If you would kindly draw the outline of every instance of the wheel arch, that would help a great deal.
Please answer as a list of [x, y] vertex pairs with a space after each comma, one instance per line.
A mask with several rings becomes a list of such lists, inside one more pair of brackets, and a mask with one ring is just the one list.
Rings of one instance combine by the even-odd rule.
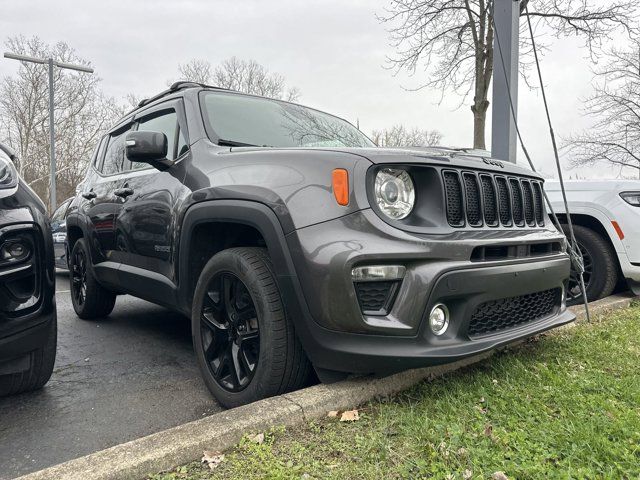
[[[573, 225], [579, 225], [594, 231], [603, 237], [616, 253], [617, 251], [617, 246], [610, 234], [610, 233], [599, 218], [588, 214], [578, 213], [572, 213], [570, 214]], [[562, 223], [567, 223], [567, 217], [566, 213], [557, 214], [558, 220]], [[619, 262], [616, 254], [616, 261]]]
[[273, 263], [284, 304], [290, 306], [299, 299], [289, 294], [291, 290], [285, 283], [296, 276], [294, 266], [288, 251], [284, 231], [276, 215], [271, 208], [259, 202], [240, 200], [213, 200], [195, 204], [188, 209], [183, 218], [178, 251], [178, 292], [180, 304], [183, 311], [190, 312], [195, 285], [204, 265], [216, 253], [225, 249], [240, 246], [259, 246], [267, 249]]

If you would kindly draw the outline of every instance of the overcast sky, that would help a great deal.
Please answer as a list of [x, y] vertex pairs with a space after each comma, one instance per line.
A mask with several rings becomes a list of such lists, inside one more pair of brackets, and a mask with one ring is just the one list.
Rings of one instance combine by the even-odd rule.
[[[39, 36], [48, 43], [67, 42], [82, 57], [91, 61], [106, 93], [122, 99], [129, 92], [143, 97], [166, 88], [167, 79], [177, 78], [177, 65], [195, 58], [208, 60], [214, 64], [233, 55], [243, 59], [254, 59], [268, 68], [285, 76], [287, 83], [301, 90], [300, 102], [341, 116], [355, 123], [359, 120], [361, 129], [367, 133], [396, 124], [438, 130], [444, 135], [443, 145], [467, 147], [472, 145], [472, 119], [468, 103], [456, 110], [462, 98], [450, 92], [439, 106], [440, 92], [406, 90], [424, 81], [419, 71], [414, 79], [404, 74], [395, 76], [385, 67], [385, 56], [393, 54], [385, 27], [376, 18], [389, 2], [382, 0], [145, 0], [74, 1], [70, 0], [0, 0], [0, 32], [3, 37], [14, 35]], [[561, 137], [589, 126], [580, 109], [580, 101], [591, 92], [591, 67], [577, 39], [554, 40], [552, 50], [544, 57], [543, 70], [557, 134]], [[530, 92], [522, 82], [519, 97], [519, 120], [530, 154], [545, 174], [554, 175], [553, 157], [539, 92]], [[582, 176], [615, 177], [620, 172], [604, 167], [579, 171]], [[0, 59], [0, 76], [15, 72], [18, 62]], [[486, 139], [491, 137], [489, 120]]]

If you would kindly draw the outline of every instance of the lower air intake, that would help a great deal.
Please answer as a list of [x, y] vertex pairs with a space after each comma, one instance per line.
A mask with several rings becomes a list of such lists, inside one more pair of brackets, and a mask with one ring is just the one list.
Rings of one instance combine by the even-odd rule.
[[511, 328], [535, 321], [551, 315], [559, 305], [561, 300], [561, 288], [555, 288], [535, 293], [485, 302], [477, 307], [471, 318], [468, 329], [468, 333], [470, 337], [488, 334]]

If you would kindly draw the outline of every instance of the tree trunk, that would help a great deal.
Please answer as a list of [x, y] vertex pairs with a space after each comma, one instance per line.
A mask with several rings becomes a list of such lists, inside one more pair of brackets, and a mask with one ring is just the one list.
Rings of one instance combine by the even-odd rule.
[[485, 150], [486, 148], [485, 134], [486, 126], [486, 113], [490, 103], [486, 100], [482, 100], [480, 101], [475, 101], [471, 109], [473, 113], [474, 121], [473, 148]]

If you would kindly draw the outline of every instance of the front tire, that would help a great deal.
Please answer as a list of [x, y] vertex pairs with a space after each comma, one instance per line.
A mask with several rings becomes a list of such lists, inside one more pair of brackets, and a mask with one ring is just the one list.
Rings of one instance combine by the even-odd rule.
[[[618, 264], [616, 256], [610, 243], [598, 233], [586, 227], [574, 224], [573, 228], [577, 243], [582, 253], [585, 266], [584, 279], [588, 301], [594, 301], [611, 295], [618, 281]], [[583, 303], [583, 298], [580, 288], [579, 277], [572, 267], [567, 293], [567, 305], [574, 305]], [[563, 230], [568, 234], [568, 225], [562, 225]]]
[[227, 249], [215, 255], [205, 266], [196, 285], [192, 311], [192, 337], [199, 367], [208, 388], [222, 406], [232, 408], [268, 397], [284, 393], [304, 386], [311, 372], [311, 366], [294, 331], [293, 325], [285, 310], [276, 282], [271, 262], [265, 249], [249, 247]]
[[40, 389], [48, 382], [52, 374], [56, 357], [57, 337], [57, 319], [55, 313], [48, 327], [47, 338], [45, 343], [42, 347], [32, 351], [29, 355], [29, 369], [25, 371], [0, 376], [0, 396], [11, 395]]
[[116, 294], [106, 289], [99, 284], [94, 275], [90, 263], [90, 258], [89, 251], [85, 238], [80, 238], [75, 244], [73, 248], [69, 260], [70, 278], [70, 292], [74, 309], [78, 317], [86, 320], [100, 318], [108, 316], [112, 311], [114, 307], [116, 298]]

